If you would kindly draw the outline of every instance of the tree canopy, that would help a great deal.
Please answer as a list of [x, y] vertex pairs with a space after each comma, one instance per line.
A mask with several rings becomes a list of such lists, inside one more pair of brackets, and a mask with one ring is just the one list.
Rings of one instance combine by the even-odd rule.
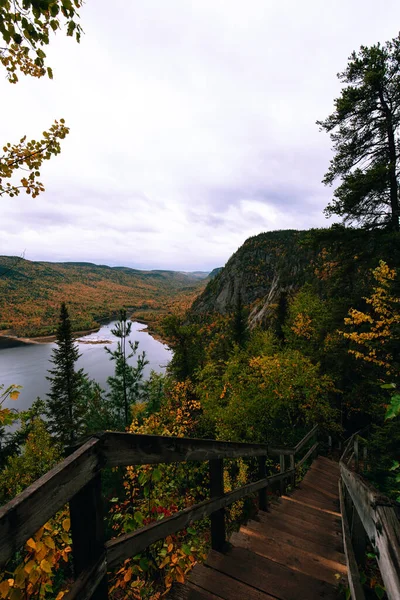
[[[50, 34], [65, 26], [67, 35], [74, 36], [79, 43], [82, 31], [78, 19], [78, 11], [82, 5], [82, 0], [1, 0], [0, 5], [0, 35], [3, 41], [0, 45], [0, 63], [6, 70], [7, 78], [10, 83], [18, 83], [18, 72], [30, 76], [39, 78], [47, 74], [52, 80], [53, 76], [52, 68], [45, 64], [46, 55], [43, 49], [50, 43]], [[0, 155], [0, 195], [17, 196], [22, 188], [34, 197], [44, 190], [44, 185], [37, 179], [40, 175], [40, 168], [43, 162], [60, 153], [60, 142], [70, 131], [63, 120], [55, 121], [49, 129], [43, 132], [41, 140], [33, 140], [27, 141], [24, 135], [17, 144], [6, 143], [3, 147], [3, 155]], [[25, 172], [18, 182], [12, 179], [21, 169]]]
[[341, 178], [341, 183], [334, 193], [334, 198], [325, 210], [327, 215], [337, 214], [344, 217], [344, 221], [358, 222], [367, 227], [378, 227], [387, 226], [399, 232], [399, 142], [400, 106], [400, 36], [383, 45], [379, 44], [370, 47], [362, 46], [358, 53], [352, 52], [346, 70], [338, 74], [338, 78], [347, 85], [335, 101], [335, 110], [327, 119], [317, 122], [321, 129], [327, 131], [330, 135], [335, 153], [323, 182], [331, 186], [336, 179]]
[[17, 1], [5, 0], [0, 3], [0, 33], [6, 46], [0, 48], [0, 61], [7, 71], [7, 77], [11, 84], [18, 82], [18, 72], [35, 77], [42, 77], [47, 73], [49, 77], [53, 78], [52, 69], [45, 64], [46, 55], [42, 48], [49, 44], [51, 32], [55, 32], [65, 25], [67, 36], [74, 36], [79, 43], [82, 31], [78, 20], [78, 10], [82, 5], [82, 0], [27, 0]]

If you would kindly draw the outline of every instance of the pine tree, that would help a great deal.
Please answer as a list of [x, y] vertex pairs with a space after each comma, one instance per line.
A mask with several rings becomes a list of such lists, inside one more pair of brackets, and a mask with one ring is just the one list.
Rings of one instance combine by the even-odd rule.
[[115, 360], [115, 375], [107, 379], [110, 389], [108, 396], [115, 418], [118, 428], [124, 425], [128, 427], [130, 423], [129, 407], [139, 399], [141, 390], [144, 368], [148, 364], [145, 351], [137, 355], [137, 362], [136, 366], [129, 365], [128, 360], [136, 356], [139, 344], [136, 340], [135, 344], [128, 340], [130, 351], [127, 355], [126, 343], [131, 331], [132, 322], [127, 321], [126, 311], [122, 310], [120, 314], [120, 319], [117, 323], [115, 328], [111, 330], [112, 334], [119, 338], [117, 345], [117, 349], [113, 351], [106, 347], [105, 349], [110, 356], [110, 360]]
[[317, 122], [322, 129], [330, 133], [335, 155], [323, 182], [330, 186], [337, 178], [341, 178], [341, 185], [334, 191], [334, 198], [325, 210], [327, 215], [336, 214], [344, 217], [345, 222], [358, 222], [367, 227], [387, 227], [399, 232], [399, 193], [400, 145], [399, 131], [400, 123], [400, 36], [382, 46], [379, 44], [369, 47], [362, 46], [358, 53], [352, 52], [346, 70], [338, 75], [339, 80], [349, 85], [343, 88], [341, 95], [335, 102], [335, 110], [326, 120]]
[[55, 367], [47, 372], [51, 374], [47, 378], [51, 383], [50, 391], [46, 400], [46, 412], [51, 432], [64, 444], [71, 444], [77, 439], [81, 432], [84, 413], [85, 409], [82, 395], [85, 378], [83, 369], [75, 370], [75, 364], [80, 356], [77, 346], [73, 340], [71, 324], [66, 304], [62, 302], [56, 338], [57, 347], [53, 349], [51, 361]]

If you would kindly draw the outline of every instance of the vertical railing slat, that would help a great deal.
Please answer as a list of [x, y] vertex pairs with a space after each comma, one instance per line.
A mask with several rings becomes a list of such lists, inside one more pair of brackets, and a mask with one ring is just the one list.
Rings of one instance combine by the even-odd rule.
[[[211, 545], [213, 550], [222, 551], [226, 544], [225, 531], [225, 509], [222, 508], [211, 514]], [[219, 497], [224, 494], [223, 467], [223, 459], [214, 459], [209, 461], [210, 489], [210, 495], [211, 499]]]
[[[84, 571], [93, 566], [101, 557], [104, 552], [105, 535], [104, 526], [104, 519], [103, 502], [101, 490], [101, 474], [98, 473], [95, 478], [80, 490], [71, 500], [69, 504], [70, 508], [72, 543], [73, 560], [75, 579]], [[93, 600], [107, 600], [108, 594], [107, 577], [105, 576], [101, 581], [93, 595]]]

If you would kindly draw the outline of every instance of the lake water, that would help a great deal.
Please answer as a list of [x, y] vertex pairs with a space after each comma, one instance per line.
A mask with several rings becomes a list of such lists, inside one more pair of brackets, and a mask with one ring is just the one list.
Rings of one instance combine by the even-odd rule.
[[[18, 401], [7, 400], [2, 407], [17, 408], [21, 410], [27, 409], [38, 396], [44, 399], [49, 389], [49, 383], [46, 379], [47, 372], [53, 365], [49, 362], [55, 343], [20, 345], [13, 347], [0, 348], [0, 384], [5, 384], [5, 388], [12, 384], [23, 385]], [[77, 342], [81, 356], [77, 363], [77, 368], [83, 368], [90, 378], [95, 379], [104, 389], [108, 388], [106, 381], [109, 376], [114, 374], [115, 361], [111, 361], [109, 356], [104, 349], [105, 345], [112, 350], [116, 350], [118, 339], [112, 335], [111, 329], [115, 327], [115, 321], [103, 326], [96, 333], [81, 337]], [[133, 321], [131, 334], [129, 338], [133, 343], [136, 339], [139, 343], [138, 352], [146, 351], [146, 357], [149, 362], [145, 369], [144, 375], [146, 379], [152, 369], [158, 372], [163, 372], [172, 356], [171, 350], [165, 345], [155, 339], [145, 331], [146, 325]], [[107, 344], [94, 343], [99, 340], [112, 342]], [[128, 362], [133, 365], [137, 362], [133, 358]]]

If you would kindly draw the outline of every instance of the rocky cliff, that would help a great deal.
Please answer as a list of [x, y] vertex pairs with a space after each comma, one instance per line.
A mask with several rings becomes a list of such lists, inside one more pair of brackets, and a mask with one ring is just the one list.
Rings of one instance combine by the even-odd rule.
[[280, 301], [281, 297], [300, 287], [306, 281], [310, 268], [310, 264], [315, 254], [305, 243], [308, 232], [302, 232], [294, 230], [282, 230], [259, 234], [250, 238], [234, 253], [225, 266], [208, 284], [205, 290], [195, 301], [191, 309], [194, 314], [213, 312], [225, 313], [231, 311], [237, 304], [239, 297], [242, 304], [251, 308], [250, 317], [250, 324], [254, 325], [267, 318], [272, 309], [276, 308]]

